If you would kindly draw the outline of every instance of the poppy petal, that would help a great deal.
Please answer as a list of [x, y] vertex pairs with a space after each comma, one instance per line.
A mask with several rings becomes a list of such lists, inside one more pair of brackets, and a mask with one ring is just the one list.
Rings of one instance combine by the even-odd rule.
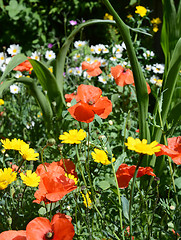
[[55, 214], [51, 222], [52, 226], [52, 231], [53, 229], [54, 235], [56, 240], [63, 240], [61, 239], [72, 240], [73, 238], [75, 233], [74, 228], [70, 220], [66, 215], [58, 213], [59, 214]]
[[94, 113], [90, 107], [89, 108], [88, 104], [80, 103], [78, 103], [76, 104], [68, 109], [68, 110], [72, 117], [78, 121], [83, 122], [89, 123], [93, 121], [94, 119]]
[[93, 111], [102, 118], [105, 119], [109, 116], [108, 115], [112, 112], [112, 104], [110, 100], [106, 97], [100, 97], [99, 99], [94, 105], [95, 108], [93, 108]]
[[89, 70], [87, 70], [87, 74], [91, 76], [97, 76], [101, 74], [102, 72], [103, 71], [99, 68], [95, 68], [95, 69], [91, 71]]
[[96, 102], [100, 97], [102, 94], [102, 90], [100, 88], [92, 86], [93, 85], [88, 85], [80, 84], [82, 85], [78, 86], [77, 93], [79, 99], [83, 102], [89, 104], [89, 102], [92, 102], [92, 104]]
[[124, 70], [124, 68], [120, 65], [118, 65], [114, 67], [111, 67], [111, 73], [114, 78], [115, 79], [116, 79], [121, 75]]
[[45, 235], [49, 232], [53, 232], [52, 231], [51, 225], [49, 220], [43, 217], [38, 217], [29, 222], [26, 228], [26, 230], [27, 240], [41, 240], [45, 239]]
[[10, 231], [7, 231], [0, 233], [0, 240], [26, 240], [26, 231], [22, 230], [17, 231], [13, 230], [8, 230]]
[[178, 165], [180, 165], [181, 163], [181, 154], [177, 154], [179, 155], [172, 157], [173, 162]]

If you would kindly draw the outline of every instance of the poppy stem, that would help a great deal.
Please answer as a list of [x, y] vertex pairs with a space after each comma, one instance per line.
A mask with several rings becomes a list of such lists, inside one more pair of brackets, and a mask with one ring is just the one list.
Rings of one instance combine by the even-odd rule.
[[122, 223], [123, 221], [122, 216], [121, 201], [121, 197], [118, 183], [115, 170], [112, 159], [111, 158], [111, 163], [113, 171], [113, 174], [115, 179], [117, 190], [118, 196], [119, 206], [119, 210], [120, 224], [121, 229], [122, 237], [123, 240], [125, 239], [124, 234], [123, 227], [123, 223]]
[[[170, 171], [171, 179], [173, 186], [173, 190], [174, 188], [176, 202], [177, 206], [179, 206], [179, 202], [177, 197], [177, 193], [176, 189], [175, 184], [173, 173], [172, 165], [171, 160], [172, 159], [168, 156], [169, 167]], [[160, 111], [159, 107], [158, 109], [158, 111], [160, 122], [161, 128], [164, 129], [164, 127]], [[164, 144], [167, 145], [167, 141], [166, 136], [163, 130], [163, 134]]]
[[88, 155], [87, 153], [88, 157], [87, 155], [87, 161], [85, 162], [86, 170], [88, 174], [88, 177], [91, 188], [91, 192], [93, 199], [94, 202], [94, 191], [91, 179], [90, 170], [89, 156], [90, 152], [90, 133], [89, 122], [88, 124]]
[[140, 155], [136, 168], [134, 173], [133, 180], [131, 188], [130, 202], [129, 207], [129, 214], [130, 230], [130, 239], [132, 240], [132, 209], [133, 201], [134, 189], [136, 178], [139, 168], [139, 167], [141, 164], [142, 160], [144, 156], [144, 154], [140, 154]]

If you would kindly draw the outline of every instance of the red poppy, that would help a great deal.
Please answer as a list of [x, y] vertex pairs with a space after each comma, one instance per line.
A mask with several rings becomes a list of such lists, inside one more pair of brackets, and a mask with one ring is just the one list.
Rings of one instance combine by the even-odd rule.
[[66, 102], [70, 102], [73, 100], [71, 99], [76, 99], [77, 103], [79, 100], [77, 96], [77, 93], [75, 92], [70, 94], [65, 94], [65, 100]]
[[47, 205], [47, 203], [59, 201], [61, 199], [67, 194], [72, 191], [76, 189], [77, 187], [75, 184], [74, 180], [70, 179], [69, 178], [65, 176], [65, 172], [63, 168], [61, 167], [59, 162], [53, 162], [50, 164], [46, 163], [43, 165], [44, 164], [39, 165], [36, 171], [36, 173], [41, 177], [40, 181], [39, 188], [35, 193], [34, 195], [36, 199], [34, 202], [39, 203], [43, 200]]
[[[151, 92], [151, 89], [148, 83], [146, 82], [148, 94], [152, 93]], [[133, 85], [134, 86], [135, 86], [134, 82]]]
[[[13, 69], [13, 70], [22, 72], [25, 71], [29, 71], [29, 74], [31, 74], [30, 68], [31, 70], [33, 68], [31, 64], [28, 60], [27, 60], [23, 62]], [[29, 56], [28, 58], [30, 59]]]
[[26, 231], [22, 230], [17, 231], [13, 230], [8, 230], [10, 231], [7, 231], [0, 233], [0, 240], [26, 240]]
[[60, 166], [64, 169], [67, 174], [75, 175], [73, 176], [76, 178], [78, 178], [77, 174], [75, 170], [75, 164], [69, 159], [64, 159], [62, 160], [61, 158], [60, 162]]
[[172, 229], [173, 234], [178, 236], [179, 237], [180, 237], [179, 233], [176, 233], [174, 229]]
[[46, 218], [42, 217], [38, 217], [29, 222], [26, 228], [27, 240], [43, 240], [47, 239], [56, 240], [64, 240], [62, 239], [68, 240], [72, 240], [74, 236], [75, 233], [74, 228], [71, 222], [71, 218], [64, 214], [58, 213], [53, 216], [51, 222]]
[[72, 117], [76, 119], [77, 121], [89, 123], [93, 121], [94, 119], [94, 115], [96, 114], [100, 116], [100, 117], [104, 119], [108, 117], [108, 116], [112, 110], [112, 104], [110, 100], [106, 97], [101, 97], [102, 93], [102, 91], [100, 88], [92, 86], [93, 85], [84, 85], [82, 84], [78, 87], [77, 92], [77, 98], [79, 99], [78, 103], [69, 108], [68, 110]]
[[[130, 182], [131, 178], [133, 178], [136, 167], [135, 165], [129, 166], [126, 164], [121, 164], [118, 169], [116, 173], [117, 178], [118, 182], [119, 188], [127, 188], [129, 184], [129, 180]], [[146, 175], [157, 176], [153, 173], [153, 169], [150, 167], [139, 167], [138, 172], [136, 178], [144, 176], [142, 175]]]
[[99, 68], [101, 65], [102, 64], [98, 61], [91, 64], [84, 61], [83, 63], [82, 61], [82, 70], [86, 70], [87, 74], [91, 76], [97, 76], [101, 74], [102, 72], [103, 71]]
[[[130, 227], [129, 225], [126, 229], [125, 234], [125, 236], [130, 236]], [[132, 240], [134, 240], [134, 236], [132, 236]]]
[[161, 148], [160, 152], [156, 153], [155, 152], [156, 156], [166, 155], [172, 158], [173, 162], [178, 165], [180, 165], [181, 163], [181, 136], [177, 136], [179, 137], [168, 138], [167, 140], [168, 144], [168, 146], [163, 145], [161, 144], [157, 144], [162, 147]]
[[111, 73], [114, 78], [117, 85], [123, 87], [128, 84], [133, 84], [134, 82], [133, 74], [131, 70], [130, 69], [126, 69], [121, 66], [122, 65], [118, 65], [114, 67], [111, 67]]

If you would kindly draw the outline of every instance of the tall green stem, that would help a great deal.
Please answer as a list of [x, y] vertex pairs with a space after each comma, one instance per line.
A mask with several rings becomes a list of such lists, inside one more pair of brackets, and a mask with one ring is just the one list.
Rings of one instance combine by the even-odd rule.
[[120, 224], [121, 229], [122, 237], [123, 240], [125, 239], [124, 235], [123, 226], [122, 214], [121, 203], [121, 197], [119, 188], [117, 179], [115, 170], [112, 160], [111, 161], [111, 162], [113, 173], [115, 179], [117, 191], [119, 204], [119, 210]]
[[141, 153], [134, 173], [133, 180], [131, 188], [130, 202], [129, 207], [129, 213], [130, 229], [130, 239], [132, 239], [132, 209], [133, 201], [134, 189], [136, 178], [138, 172], [139, 166], [140, 166], [144, 155], [142, 154]]
[[116, 22], [122, 36], [124, 42], [126, 46], [131, 65], [133, 72], [137, 98], [138, 102], [139, 110], [139, 122], [140, 138], [143, 139], [147, 139], [149, 143], [150, 139], [149, 131], [147, 123], [148, 103], [149, 99], [147, 90], [146, 81], [144, 77], [140, 66], [137, 59], [136, 55], [131, 38], [128, 26], [125, 24], [116, 12], [108, 0], [102, 0], [105, 5], [106, 6]]

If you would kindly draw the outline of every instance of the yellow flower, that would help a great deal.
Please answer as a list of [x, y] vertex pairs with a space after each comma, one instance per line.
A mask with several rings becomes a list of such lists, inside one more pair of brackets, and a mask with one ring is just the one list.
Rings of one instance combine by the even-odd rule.
[[144, 17], [146, 15], [147, 11], [147, 9], [145, 7], [141, 6], [136, 6], [136, 11], [134, 12], [138, 14], [142, 17]]
[[27, 144], [22, 146], [20, 151], [19, 152], [22, 156], [24, 160], [29, 160], [27, 161], [35, 160], [33, 161], [39, 160], [36, 158], [40, 155], [37, 153], [35, 153], [34, 149], [28, 147], [30, 146]]
[[53, 73], [53, 67], [50, 67], [48, 68], [51, 73]]
[[124, 144], [128, 147], [128, 149], [136, 151], [136, 152], [145, 154], [152, 155], [156, 152], [159, 152], [161, 147], [156, 145], [158, 145], [158, 142], [156, 141], [151, 142], [153, 143], [147, 144], [147, 140], [145, 139], [144, 138], [141, 142], [141, 140], [137, 138], [138, 139], [131, 138], [133, 137], [128, 137], [127, 141], [128, 142]]
[[17, 173], [12, 171], [12, 169], [10, 168], [4, 168], [4, 172], [1, 168], [0, 171], [0, 190], [4, 190], [3, 189], [7, 188], [8, 185], [12, 183], [12, 182], [16, 180], [17, 177]]
[[106, 19], [110, 20], [113, 20], [113, 16], [107, 13], [105, 13], [104, 20], [108, 20]]
[[0, 99], [0, 106], [3, 105], [4, 105], [4, 100], [2, 99]]
[[159, 30], [157, 25], [155, 23], [153, 26], [153, 31], [156, 32]]
[[70, 179], [74, 180], [75, 184], [75, 186], [78, 182], [78, 180], [74, 175], [65, 173], [65, 176], [69, 178]]
[[27, 144], [22, 140], [14, 138], [15, 139], [9, 140], [10, 139], [1, 140], [1, 141], [3, 145], [4, 149], [9, 150], [15, 150], [20, 151], [20, 150], [23, 145], [27, 145], [30, 146]]
[[156, 24], [157, 25], [161, 23], [161, 21], [159, 17], [157, 18], [153, 18], [151, 21], [152, 24]]
[[2, 146], [3, 146], [5, 150], [9, 150], [12, 149], [12, 144], [10, 140], [8, 139], [3, 140], [1, 139]]
[[68, 132], [64, 132], [62, 136], [61, 134], [59, 137], [60, 140], [63, 140], [62, 143], [77, 144], [82, 143], [80, 142], [86, 138], [86, 132], [82, 129], [79, 130], [79, 131], [75, 129], [74, 130], [70, 130], [68, 134]]
[[127, 18], [129, 18], [129, 19], [133, 17], [130, 13], [128, 16], [127, 14]]
[[14, 138], [14, 139], [11, 140], [11, 149], [15, 150], [20, 151], [22, 146], [26, 145], [29, 146], [29, 145], [22, 140]]
[[[105, 151], [104, 150], [96, 149], [95, 147], [94, 152], [91, 153], [92, 156], [95, 162], [102, 163], [103, 165], [107, 165], [111, 163], [108, 159], [108, 157]], [[115, 158], [112, 158], [113, 163], [115, 160]]]
[[156, 85], [159, 87], [161, 87], [163, 82], [163, 80], [159, 79], [156, 80]]
[[20, 173], [20, 176], [23, 181], [23, 183], [27, 185], [28, 186], [33, 187], [37, 187], [39, 184], [40, 180], [40, 176], [38, 176], [34, 171], [33, 174], [31, 170], [27, 170], [26, 173], [26, 175], [22, 173]]
[[84, 200], [83, 201], [85, 206], [89, 208], [92, 208], [92, 202], [89, 196], [91, 195], [91, 194], [90, 190], [87, 194], [86, 192], [86, 195], [81, 192], [82, 194], [82, 196]]

